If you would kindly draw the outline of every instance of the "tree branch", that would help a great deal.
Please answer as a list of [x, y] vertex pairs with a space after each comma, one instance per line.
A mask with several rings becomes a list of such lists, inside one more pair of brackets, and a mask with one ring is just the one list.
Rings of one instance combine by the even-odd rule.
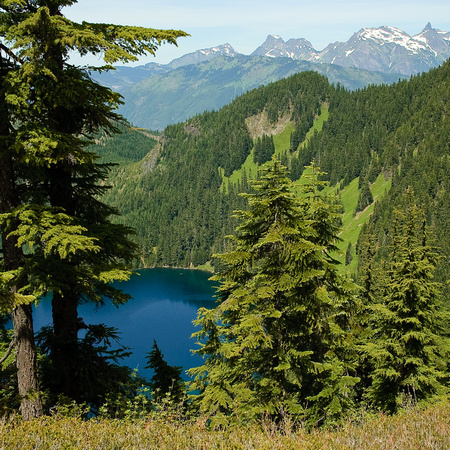
[[0, 41], [0, 49], [4, 51], [16, 64], [21, 64], [22, 62], [11, 50], [2, 43]]
[[0, 359], [0, 365], [2, 365], [10, 355], [14, 346], [15, 342], [15, 338], [13, 338], [10, 343], [7, 350], [5, 355]]

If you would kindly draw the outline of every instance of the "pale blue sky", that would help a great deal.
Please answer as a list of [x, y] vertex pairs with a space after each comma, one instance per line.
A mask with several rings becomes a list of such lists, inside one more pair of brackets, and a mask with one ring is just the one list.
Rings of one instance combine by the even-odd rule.
[[[450, 32], [450, 0], [292, 0], [224, 0], [215, 2], [211, 0], [159, 0], [79, 0], [77, 4], [65, 10], [66, 16], [75, 21], [84, 21], [134, 25], [164, 29], [181, 29], [189, 33], [191, 37], [179, 39], [179, 48], [165, 44], [157, 52], [156, 57], [142, 58], [138, 64], [143, 64], [150, 61], [165, 64], [178, 57], [196, 50], [228, 43], [239, 53], [249, 54], [261, 44], [269, 34], [279, 35], [285, 40], [302, 37], [310, 41], [316, 50], [322, 50], [330, 42], [345, 41], [362, 28], [386, 25], [399, 28], [411, 35], [419, 33], [429, 21], [436, 28]], [[84, 60], [88, 63], [95, 63], [95, 60]]]

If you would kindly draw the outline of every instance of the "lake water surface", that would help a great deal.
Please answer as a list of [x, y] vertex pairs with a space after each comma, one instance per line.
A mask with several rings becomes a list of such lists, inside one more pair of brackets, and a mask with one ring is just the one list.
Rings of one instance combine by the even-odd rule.
[[[94, 304], [84, 304], [79, 307], [79, 314], [86, 324], [104, 323], [109, 326], [118, 328], [121, 333], [121, 344], [129, 347], [134, 354], [122, 362], [123, 364], [138, 369], [138, 373], [148, 378], [151, 376], [151, 371], [144, 369], [146, 353], [151, 351], [154, 338], [163, 354], [165, 359], [170, 365], [182, 366], [184, 370], [202, 364], [202, 358], [191, 354], [191, 349], [198, 348], [191, 335], [196, 329], [192, 323], [197, 316], [197, 310], [201, 307], [213, 308], [215, 304], [213, 282], [209, 281], [210, 273], [197, 270], [158, 268], [141, 270], [128, 281], [115, 285], [133, 297], [128, 303], [117, 308], [108, 303], [103, 307], [96, 310]], [[51, 323], [51, 304], [49, 299], [44, 299], [35, 310], [34, 315], [35, 330]], [[183, 378], [188, 378], [183, 370]]]

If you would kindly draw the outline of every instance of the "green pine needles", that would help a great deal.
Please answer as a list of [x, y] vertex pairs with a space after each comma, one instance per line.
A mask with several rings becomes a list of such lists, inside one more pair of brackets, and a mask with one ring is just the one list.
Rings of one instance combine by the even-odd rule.
[[405, 204], [403, 209], [396, 210], [392, 231], [392, 247], [386, 285], [381, 300], [371, 305], [372, 313], [371, 319], [372, 333], [365, 347], [366, 353], [373, 366], [372, 383], [368, 391], [368, 398], [381, 409], [392, 413], [397, 411], [408, 396], [417, 401], [445, 392], [446, 370], [449, 349], [448, 340], [444, 337], [445, 326], [448, 316], [444, 314], [439, 295], [439, 284], [433, 281], [433, 273], [438, 260], [438, 254], [431, 245], [423, 210], [415, 204], [413, 191], [410, 187], [404, 194]]
[[335, 247], [339, 227], [339, 217], [336, 203], [319, 192], [325, 183], [319, 180], [321, 174], [314, 163], [309, 167], [311, 174], [303, 188], [305, 193], [300, 199], [295, 196], [286, 168], [275, 157], [261, 168], [261, 178], [253, 182], [254, 193], [242, 194], [248, 199], [249, 210], [235, 212], [240, 220], [229, 251], [216, 256], [225, 263], [225, 269], [213, 278], [221, 281], [218, 306], [213, 310], [200, 309], [196, 324], [202, 328], [195, 335], [202, 347], [195, 352], [205, 357], [204, 365], [189, 371], [195, 378], [190, 387], [201, 392], [193, 400], [202, 412], [210, 415], [214, 425], [224, 424], [232, 416], [237, 420], [260, 417], [268, 414], [277, 421], [288, 415], [314, 422], [334, 421], [352, 402], [352, 386], [359, 380], [353, 375], [351, 363], [343, 356], [352, 354], [345, 348], [349, 345], [350, 313], [355, 306], [354, 285], [338, 274], [335, 261], [329, 254]]
[[[137, 253], [137, 247], [131, 240], [132, 228], [112, 222], [118, 211], [98, 199], [106, 189], [105, 183], [110, 167], [97, 163], [97, 156], [87, 148], [98, 132], [111, 134], [119, 131], [117, 124], [128, 125], [116, 111], [121, 102], [121, 96], [91, 79], [91, 72], [106, 70], [114, 63], [136, 61], [142, 54], [153, 54], [163, 42], [175, 44], [186, 32], [106, 24], [76, 23], [65, 17], [63, 11], [65, 7], [75, 4], [77, 0], [0, 0], [0, 309], [11, 310], [14, 329], [18, 388], [22, 402], [21, 413], [27, 419], [41, 415], [43, 411], [39, 395], [34, 395], [40, 387], [38, 382], [32, 313], [29, 303], [47, 291], [52, 291], [53, 347], [50, 352], [57, 380], [53, 377], [49, 383], [60, 393], [80, 402], [90, 388], [84, 384], [80, 369], [78, 303], [90, 300], [102, 304], [107, 298], [117, 305], [129, 300], [129, 296], [108, 283], [128, 279], [131, 273], [129, 267]], [[82, 56], [89, 54], [99, 55], [104, 61], [103, 67], [82, 67], [73, 65], [68, 59], [72, 51]]]

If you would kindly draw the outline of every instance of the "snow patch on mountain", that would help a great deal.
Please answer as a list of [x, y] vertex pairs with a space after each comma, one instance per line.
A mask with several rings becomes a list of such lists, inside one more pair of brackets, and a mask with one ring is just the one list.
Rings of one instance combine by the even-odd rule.
[[420, 39], [414, 38], [397, 28], [391, 27], [382, 27], [378, 28], [365, 28], [360, 34], [360, 39], [365, 40], [371, 40], [375, 41], [380, 45], [392, 44], [399, 45], [412, 52], [417, 53], [421, 50], [427, 50], [428, 45], [425, 38]]
[[232, 57], [239, 55], [228, 42], [222, 45], [214, 47], [198, 50], [195, 52], [187, 54], [179, 58], [175, 59], [170, 63], [168, 65], [171, 69], [175, 69], [179, 67], [188, 65], [193, 64], [197, 64], [203, 62], [208, 61], [220, 55]]
[[420, 34], [412, 36], [396, 27], [384, 26], [377, 28], [364, 28], [357, 32], [346, 42], [340, 42], [330, 43], [323, 51], [315, 51], [310, 42], [304, 39], [291, 39], [286, 43], [279, 35], [269, 35], [264, 43], [253, 52], [251, 56], [283, 57], [314, 62], [330, 63], [348, 67], [396, 73], [408, 76], [425, 71], [440, 64], [450, 57], [450, 33], [434, 29], [429, 22]]

